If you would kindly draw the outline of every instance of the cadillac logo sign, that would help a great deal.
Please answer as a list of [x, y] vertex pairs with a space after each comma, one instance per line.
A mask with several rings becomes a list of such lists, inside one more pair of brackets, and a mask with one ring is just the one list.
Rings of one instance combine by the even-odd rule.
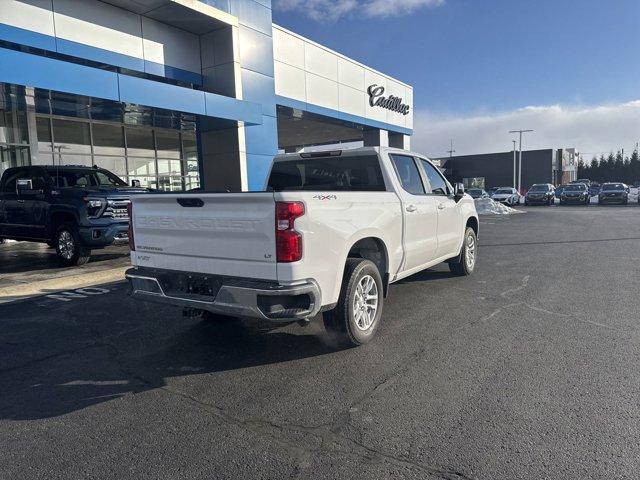
[[404, 115], [408, 115], [410, 109], [409, 105], [402, 103], [402, 98], [391, 95], [387, 97], [384, 96], [385, 87], [374, 84], [368, 87], [367, 92], [369, 96], [369, 103], [372, 107], [376, 106], [400, 113]]

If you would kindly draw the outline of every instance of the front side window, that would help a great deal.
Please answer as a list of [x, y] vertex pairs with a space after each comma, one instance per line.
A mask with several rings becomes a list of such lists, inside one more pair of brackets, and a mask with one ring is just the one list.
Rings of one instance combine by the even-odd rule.
[[121, 179], [115, 175], [108, 171], [96, 171], [95, 175], [98, 185], [103, 186], [127, 186], [126, 182]]
[[448, 188], [446, 182], [440, 173], [436, 169], [432, 164], [425, 160], [421, 159], [421, 162], [426, 174], [432, 189], [432, 193], [438, 195], [448, 195]]
[[413, 157], [402, 155], [390, 155], [398, 176], [401, 182], [403, 189], [409, 193], [415, 195], [423, 195], [426, 193], [424, 187], [419, 171]]

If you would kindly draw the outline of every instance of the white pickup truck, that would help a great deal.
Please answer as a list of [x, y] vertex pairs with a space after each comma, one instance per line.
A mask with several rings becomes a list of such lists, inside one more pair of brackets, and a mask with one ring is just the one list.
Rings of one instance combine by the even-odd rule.
[[389, 284], [442, 262], [448, 262], [452, 274], [468, 275], [473, 272], [477, 257], [478, 218], [472, 198], [465, 194], [461, 184], [452, 187], [428, 159], [419, 154], [386, 147], [365, 147], [352, 150], [278, 155], [274, 160], [265, 191], [241, 193], [190, 193], [145, 195], [132, 197], [130, 237], [132, 268], [127, 271], [132, 297], [203, 311], [206, 317], [214, 318], [218, 315], [285, 322], [306, 321], [322, 311], [326, 328], [343, 344], [360, 345], [370, 341], [379, 325]]

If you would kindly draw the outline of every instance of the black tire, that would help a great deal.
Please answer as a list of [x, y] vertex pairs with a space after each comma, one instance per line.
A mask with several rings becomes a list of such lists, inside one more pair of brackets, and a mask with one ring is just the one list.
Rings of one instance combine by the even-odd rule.
[[57, 228], [53, 242], [55, 245], [57, 255], [61, 263], [65, 266], [78, 266], [86, 264], [90, 258], [91, 251], [82, 241], [77, 228], [73, 223], [64, 223]]
[[[326, 330], [340, 346], [350, 347], [362, 345], [371, 341], [379, 325], [384, 303], [384, 289], [382, 279], [377, 267], [373, 262], [359, 258], [349, 258], [346, 263], [339, 300], [334, 309], [323, 313], [323, 319]], [[377, 303], [372, 319], [368, 315], [370, 311], [361, 301], [362, 310], [356, 310], [357, 294], [361, 281], [366, 282], [367, 277], [375, 283]], [[357, 319], [356, 315], [359, 311], [362, 316]]]
[[[467, 276], [472, 274], [475, 268], [477, 257], [477, 237], [474, 230], [470, 227], [467, 227], [465, 233], [462, 247], [459, 255], [455, 261], [449, 261], [449, 269], [453, 274], [461, 276]], [[468, 245], [469, 238], [472, 238], [472, 244]], [[468, 246], [473, 248], [467, 248]]]

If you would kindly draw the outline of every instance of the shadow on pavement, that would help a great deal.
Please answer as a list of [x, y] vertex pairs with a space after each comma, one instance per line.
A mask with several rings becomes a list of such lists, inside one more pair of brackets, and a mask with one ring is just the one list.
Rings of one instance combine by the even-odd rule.
[[[32, 242], [14, 242], [10, 243], [0, 244], [0, 274], [39, 273], [45, 274], [66, 271], [77, 271], [79, 267], [62, 267], [57, 257], [55, 249], [51, 248], [45, 244]], [[104, 249], [93, 250], [90, 261], [84, 268], [90, 267], [112, 267], [128, 261], [129, 255], [128, 246], [112, 246]]]
[[[3, 392], [0, 398], [0, 419], [27, 420], [59, 416], [131, 394], [137, 394], [154, 389], [166, 387], [168, 378], [207, 374], [291, 361], [332, 353], [337, 349], [329, 344], [325, 336], [320, 334], [299, 334], [312, 327], [281, 327], [277, 329], [259, 328], [236, 320], [218, 324], [186, 318], [187, 327], [161, 338], [149, 338], [149, 328], [139, 327], [113, 335], [74, 345], [63, 352], [40, 356], [23, 364], [0, 370], [0, 381], [3, 385]], [[53, 331], [59, 329], [53, 321], [39, 326], [46, 329], [38, 334], [46, 337], [59, 335]], [[73, 327], [68, 327], [61, 332], [71, 340], [77, 333]], [[297, 333], [283, 332], [283, 328], [290, 328]], [[153, 318], [146, 318], [147, 322], [153, 322]]]

